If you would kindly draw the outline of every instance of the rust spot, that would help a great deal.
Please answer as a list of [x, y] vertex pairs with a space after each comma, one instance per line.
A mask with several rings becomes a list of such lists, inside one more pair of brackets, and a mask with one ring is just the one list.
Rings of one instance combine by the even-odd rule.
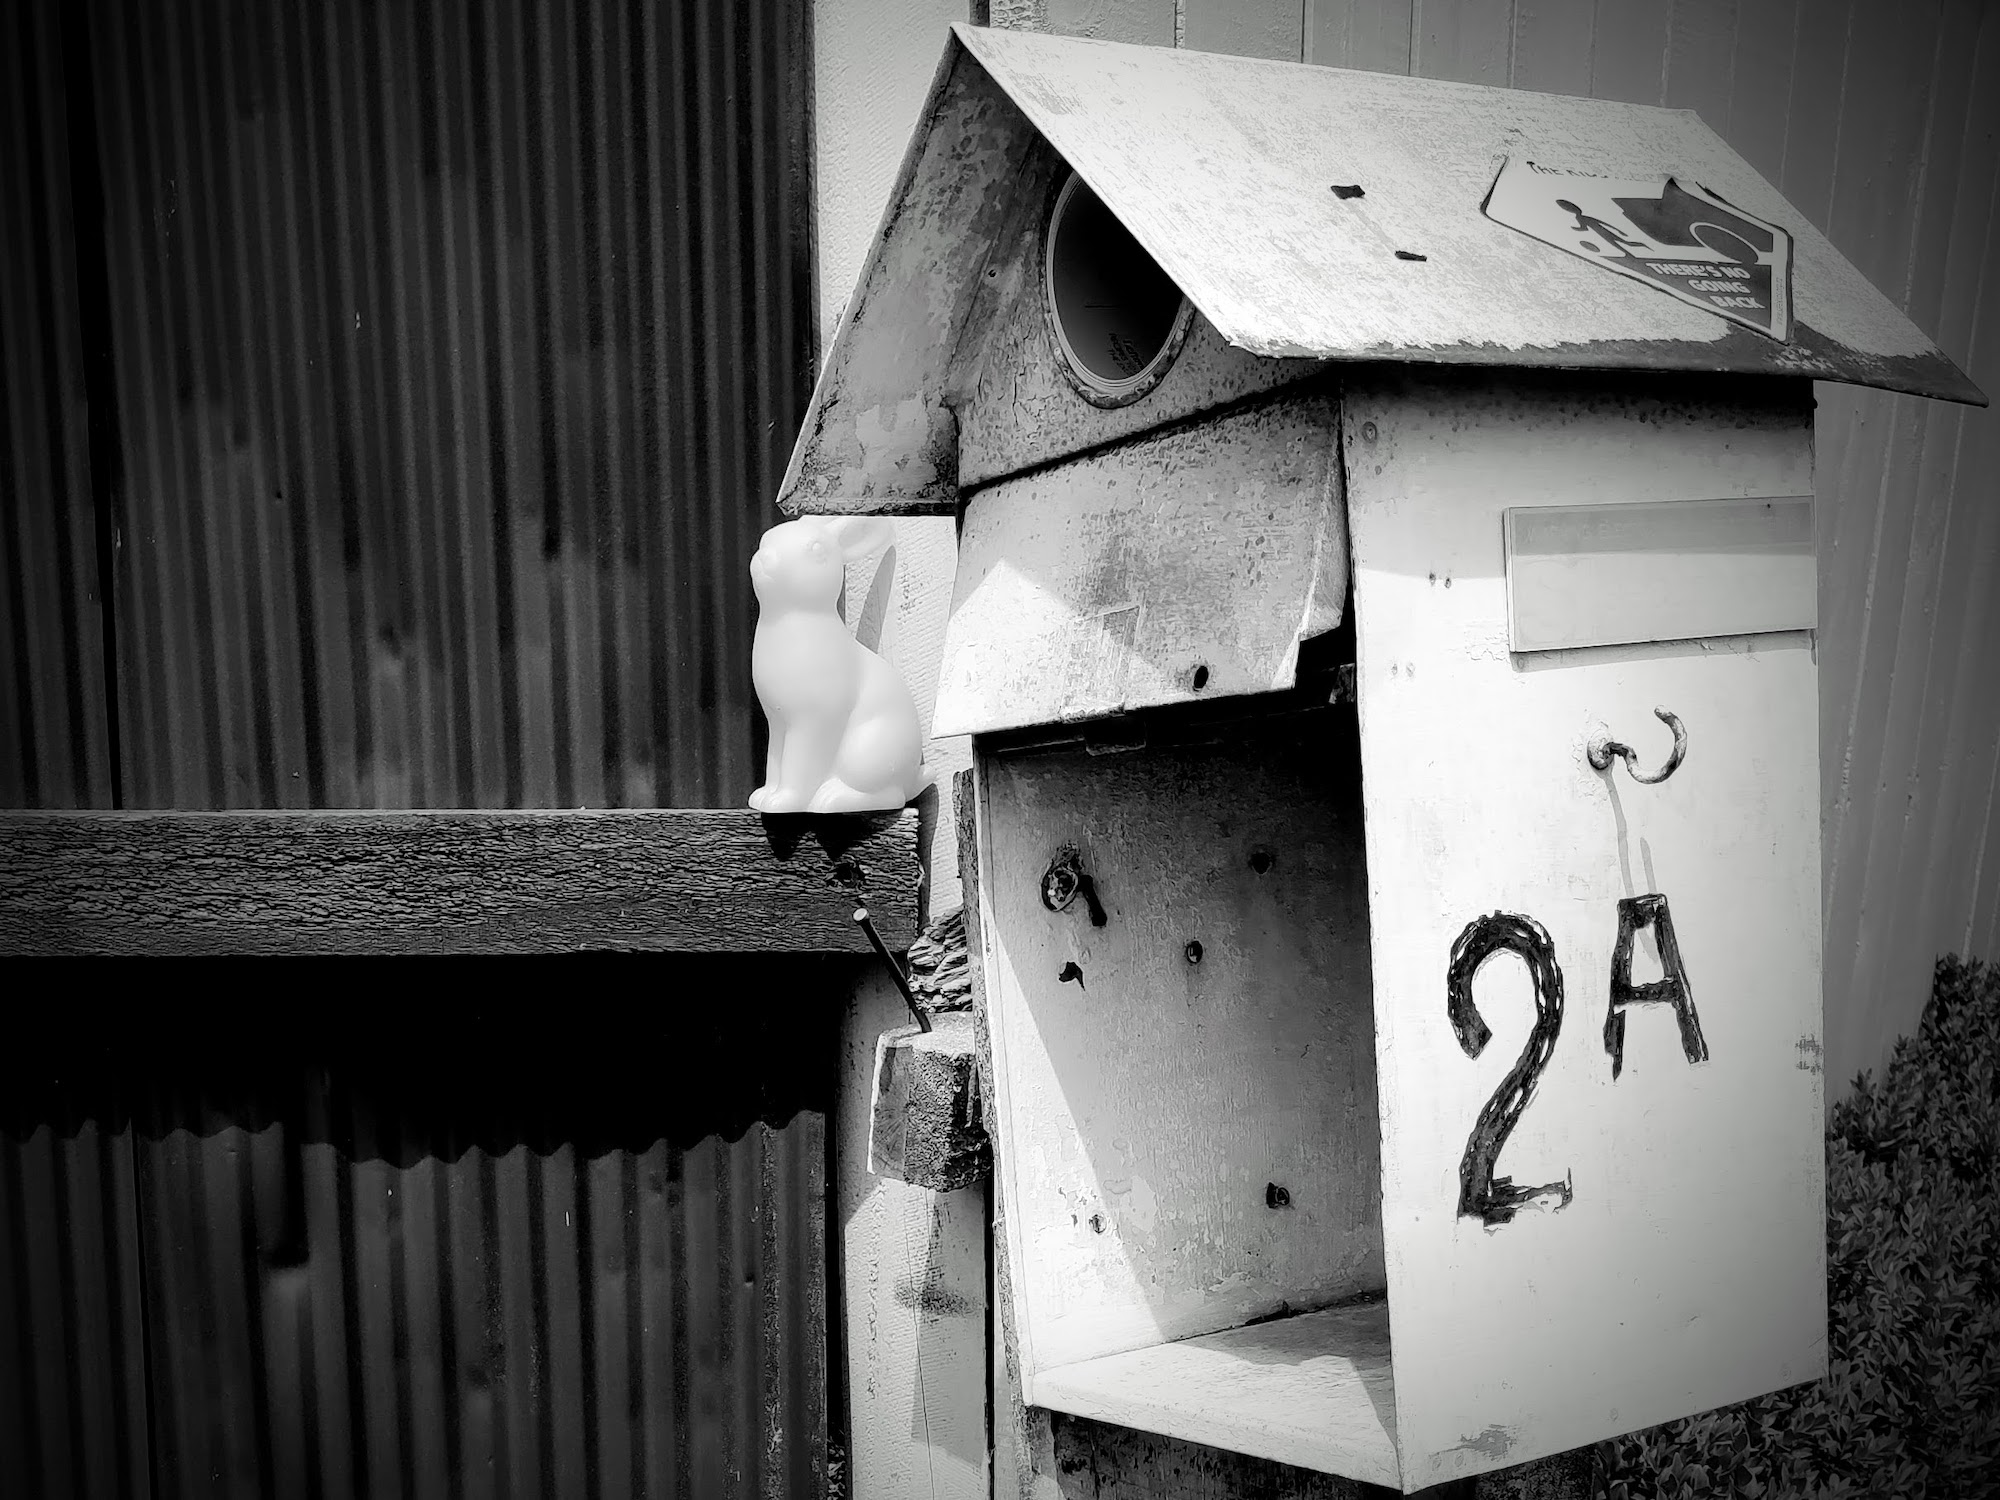
[[1268, 1208], [1274, 1210], [1292, 1208], [1292, 1202], [1288, 1189], [1273, 1182], [1267, 1183], [1265, 1199]]

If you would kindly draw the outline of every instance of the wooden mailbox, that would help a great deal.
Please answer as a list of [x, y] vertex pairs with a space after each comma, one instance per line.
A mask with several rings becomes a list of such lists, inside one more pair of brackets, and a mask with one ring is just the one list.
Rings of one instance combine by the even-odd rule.
[[955, 32], [784, 485], [789, 510], [958, 513], [961, 549], [935, 732], [975, 736], [979, 912], [1014, 1339], [1027, 1402], [1412, 1491], [1820, 1376], [1825, 1338], [1812, 379], [1847, 381], [1969, 402], [1979, 391], [1692, 113], [964, 27]]

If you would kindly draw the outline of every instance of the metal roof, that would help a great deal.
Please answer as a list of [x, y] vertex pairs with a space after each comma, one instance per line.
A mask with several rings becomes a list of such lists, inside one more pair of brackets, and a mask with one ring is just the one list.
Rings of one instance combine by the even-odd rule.
[[[981, 269], [1009, 223], [1009, 180], [1039, 133], [1067, 160], [1230, 343], [1262, 356], [1561, 368], [1735, 372], [1825, 379], [1982, 404], [1981, 391], [1801, 214], [1692, 112], [1274, 61], [956, 25], [882, 225], [827, 362], [780, 498], [788, 509], [945, 510], [955, 501], [955, 437], [948, 389]], [[1779, 341], [1498, 223], [1481, 209], [1507, 159], [1530, 159], [1576, 175], [1692, 182], [1793, 237], [1791, 338]]]

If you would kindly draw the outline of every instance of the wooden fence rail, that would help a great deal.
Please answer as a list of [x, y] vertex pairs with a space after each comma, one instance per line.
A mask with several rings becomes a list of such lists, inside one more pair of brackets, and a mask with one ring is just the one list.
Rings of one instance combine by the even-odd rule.
[[518, 954], [584, 951], [867, 953], [852, 913], [864, 901], [889, 947], [905, 950], [916, 937], [919, 870], [916, 812], [835, 818], [770, 818], [737, 810], [0, 813], [0, 955], [339, 955]]

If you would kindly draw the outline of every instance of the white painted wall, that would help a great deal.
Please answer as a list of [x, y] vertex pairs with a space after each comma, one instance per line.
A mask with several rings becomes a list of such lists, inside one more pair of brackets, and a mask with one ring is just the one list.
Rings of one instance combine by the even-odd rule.
[[[986, 1206], [982, 1187], [942, 1194], [873, 1176], [867, 1169], [867, 1132], [875, 1037], [908, 1017], [886, 976], [877, 976], [851, 997], [843, 1029], [834, 1193], [841, 1245], [839, 1309], [845, 1327], [850, 1495], [875, 1500], [988, 1500]], [[953, 22], [969, 18], [967, 0], [816, 0], [814, 15], [817, 290], [821, 347], [827, 347], [858, 276]], [[955, 562], [955, 524], [950, 518], [904, 518], [888, 555], [861, 563], [850, 573], [848, 614], [860, 637], [904, 673], [928, 735]], [[936, 808], [925, 819], [934, 919], [960, 905], [950, 787], [952, 772], [969, 763], [969, 745], [961, 740], [932, 745], [927, 753], [940, 778]]]

